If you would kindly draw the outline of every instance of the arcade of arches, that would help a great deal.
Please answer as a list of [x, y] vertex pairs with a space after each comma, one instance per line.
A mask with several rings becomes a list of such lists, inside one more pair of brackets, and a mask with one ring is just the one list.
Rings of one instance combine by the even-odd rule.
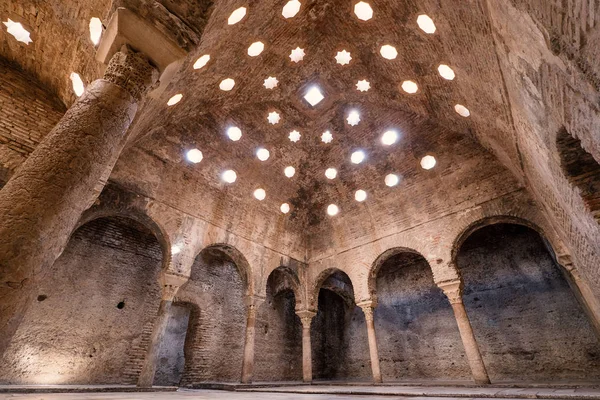
[[70, 1], [0, 0], [0, 237], [0, 384], [130, 385], [198, 388], [211, 383], [302, 382], [454, 382], [482, 385], [507, 382], [600, 382], [600, 1], [548, 2], [529, 0], [370, 0], [180, 0], [95, 0]]

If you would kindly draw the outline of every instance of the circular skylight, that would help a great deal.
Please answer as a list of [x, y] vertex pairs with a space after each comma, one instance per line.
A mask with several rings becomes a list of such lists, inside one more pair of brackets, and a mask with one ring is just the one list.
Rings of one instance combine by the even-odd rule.
[[237, 175], [235, 171], [231, 170], [227, 170], [223, 172], [222, 177], [223, 181], [224, 181], [227, 183], [233, 183], [236, 181], [237, 177]]
[[427, 155], [421, 159], [420, 164], [423, 169], [428, 170], [429, 170], [435, 167], [436, 163], [436, 161], [435, 157], [430, 155]]
[[336, 178], [337, 176], [337, 170], [334, 168], [328, 168], [325, 172], [325, 176], [329, 179], [331, 180]]
[[282, 13], [283, 17], [286, 18], [292, 18], [299, 12], [301, 5], [300, 1], [296, 0], [289, 0], [283, 8]]
[[267, 118], [270, 124], [274, 125], [278, 123], [279, 123], [280, 119], [281, 119], [279, 113], [275, 111], [269, 113]]
[[206, 54], [204, 55], [203, 55], [197, 59], [193, 66], [194, 69], [200, 69], [204, 67], [210, 60], [210, 55]]
[[339, 213], [339, 209], [337, 205], [333, 204], [330, 204], [327, 208], [327, 214], [331, 216], [334, 216], [338, 214]]
[[322, 142], [327, 143], [331, 143], [332, 139], [333, 141], [333, 136], [330, 131], [325, 131], [321, 136], [321, 138]]
[[397, 132], [392, 130], [388, 130], [382, 135], [381, 140], [382, 144], [383, 144], [387, 146], [391, 145], [397, 142], [398, 138], [398, 134]]
[[356, 85], [358, 91], [365, 92], [367, 92], [370, 88], [370, 83], [366, 80], [359, 80]]
[[85, 91], [84, 84], [79, 74], [72, 72], [70, 75], [70, 80], [71, 78], [73, 90], [77, 97], [80, 97], [84, 92]]
[[290, 57], [291, 61], [297, 63], [303, 60], [305, 53], [304, 49], [297, 47], [297, 48], [292, 50], [289, 57]]
[[406, 93], [413, 94], [417, 92], [418, 90], [418, 84], [413, 81], [409, 80], [402, 82], [402, 88]]
[[358, 150], [358, 151], [353, 152], [351, 156], [351, 162], [354, 164], [360, 164], [365, 158], [365, 154], [362, 150]]
[[92, 42], [94, 45], [98, 45], [100, 41], [103, 29], [101, 20], [100, 19], [96, 17], [92, 17], [89, 24], [90, 38]]
[[352, 110], [348, 115], [347, 120], [348, 124], [352, 126], [357, 126], [360, 121], [360, 115], [358, 111], [354, 110]]
[[455, 77], [455, 73], [452, 68], [451, 69], [448, 65], [442, 64], [438, 66], [438, 71], [440, 75], [441, 76], [447, 80], [453, 80]]
[[284, 169], [284, 173], [286, 177], [291, 178], [295, 175], [295, 169], [293, 166], [289, 166]]
[[399, 178], [397, 175], [393, 174], [388, 174], [385, 178], [385, 183], [388, 187], [392, 187], [397, 185], [399, 182]]
[[231, 78], [227, 78], [223, 80], [222, 80], [219, 86], [220, 89], [224, 91], [228, 91], [232, 90], [235, 84], [235, 81]]
[[396, 58], [398, 54], [396, 48], [390, 45], [383, 45], [380, 49], [380, 53], [383, 58], [390, 60], [392, 60]]
[[251, 44], [247, 51], [248, 55], [254, 57], [260, 55], [264, 49], [264, 45], [262, 42], [258, 41]]
[[304, 98], [310, 105], [314, 107], [315, 106], [324, 99], [324, 97], [320, 89], [316, 86], [312, 86], [305, 95]]
[[197, 149], [190, 149], [186, 154], [186, 156], [187, 160], [193, 163], [198, 163], [202, 161], [203, 157], [203, 155], [201, 151]]
[[242, 136], [242, 132], [241, 129], [235, 126], [234, 126], [227, 128], [227, 135], [231, 141], [236, 141], [240, 140]]
[[367, 2], [361, 1], [354, 6], [354, 12], [358, 19], [365, 21], [370, 20], [373, 16], [373, 11], [371, 7]]
[[300, 132], [299, 132], [295, 130], [291, 132], [290, 131], [289, 137], [288, 135], [289, 140], [293, 142], [297, 142], [300, 140], [301, 136]]
[[470, 111], [464, 106], [460, 104], [458, 104], [454, 106], [456, 113], [457, 113], [463, 117], [469, 117], [470, 115]]
[[240, 7], [232, 12], [232, 13], [228, 19], [228, 25], [233, 25], [241, 21], [245, 16], [247, 12], [247, 11], [246, 7]]
[[428, 16], [424, 14], [418, 16], [417, 21], [418, 26], [425, 32], [429, 34], [431, 34], [435, 33], [436, 29], [436, 27], [432, 19]]
[[172, 106], [180, 102], [183, 96], [182, 94], [176, 94], [169, 99], [167, 103], [168, 106]]
[[273, 77], [269, 76], [268, 78], [264, 80], [264, 87], [267, 89], [273, 89], [278, 86], [278, 81], [276, 77]]
[[257, 157], [260, 161], [264, 161], [268, 160], [270, 156], [270, 153], [267, 149], [263, 148], [259, 148], [256, 153]]
[[367, 196], [367, 195], [366, 191], [362, 190], [357, 190], [355, 193], [355, 200], [359, 202], [362, 202], [366, 200]]
[[261, 201], [265, 199], [266, 195], [265, 189], [259, 188], [254, 191], [254, 196], [256, 199]]
[[280, 208], [280, 209], [283, 214], [287, 214], [290, 210], [290, 205], [287, 203], [283, 203]]
[[335, 57], [337, 63], [341, 65], [345, 65], [349, 64], [352, 58], [349, 52], [345, 50], [343, 50], [336, 53], [338, 54]]

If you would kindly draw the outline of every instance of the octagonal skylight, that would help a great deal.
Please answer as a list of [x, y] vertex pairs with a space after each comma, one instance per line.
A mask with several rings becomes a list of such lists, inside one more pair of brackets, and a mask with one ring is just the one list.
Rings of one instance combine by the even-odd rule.
[[455, 77], [455, 73], [452, 68], [447, 65], [443, 64], [442, 64], [438, 66], [438, 71], [440, 75], [441, 76], [447, 80], [453, 80]]
[[405, 81], [404, 81], [401, 86], [404, 91], [409, 94], [412, 94], [417, 93], [418, 90], [418, 86], [416, 82], [409, 80]]
[[366, 191], [362, 190], [357, 190], [355, 193], [355, 200], [359, 202], [362, 202], [366, 200], [367, 196], [367, 195]]
[[101, 38], [103, 27], [102, 28], [102, 23], [100, 19], [96, 17], [92, 17], [90, 20], [89, 25], [90, 38], [93, 44], [95, 45], [99, 44]]
[[320, 89], [316, 86], [312, 86], [305, 95], [304, 98], [310, 105], [314, 107], [324, 99], [324, 97]]
[[297, 47], [291, 51], [290, 56], [291, 61], [297, 63], [303, 60], [305, 53], [304, 49]]
[[242, 136], [242, 132], [241, 129], [235, 126], [232, 126], [227, 129], [227, 135], [231, 141], [238, 141], [240, 140]]
[[435, 157], [431, 155], [426, 155], [421, 159], [420, 164], [423, 169], [428, 170], [429, 170], [435, 167], [436, 163], [437, 163]]
[[392, 130], [388, 130], [382, 135], [381, 140], [382, 144], [389, 146], [397, 142], [398, 138], [398, 134], [396, 131]]
[[335, 57], [337, 63], [341, 65], [345, 65], [349, 64], [352, 58], [349, 51], [343, 50], [342, 51], [338, 51]]
[[392, 187], [397, 185], [399, 183], [399, 179], [398, 175], [394, 174], [387, 174], [385, 178], [385, 183], [388, 187]]
[[356, 85], [357, 90], [362, 92], [366, 92], [370, 89], [370, 85], [369, 81], [365, 80], [359, 80]]
[[231, 170], [227, 170], [223, 172], [221, 176], [223, 181], [227, 183], [234, 183], [237, 179], [237, 175], [235, 171]]
[[290, 205], [288, 203], [284, 203], [280, 206], [280, 210], [283, 214], [287, 214], [290, 210]]
[[391, 60], [395, 59], [398, 55], [398, 53], [395, 47], [390, 45], [383, 45], [380, 49], [380, 53], [382, 57], [386, 59]]
[[278, 123], [280, 123], [279, 122], [281, 118], [279, 113], [275, 111], [269, 113], [267, 119], [270, 124], [274, 125]]
[[210, 55], [208, 54], [204, 54], [206, 55], [203, 55], [197, 59], [193, 66], [194, 69], [200, 69], [204, 67], [210, 60]]
[[187, 160], [195, 164], [201, 162], [203, 158], [203, 155], [201, 151], [197, 149], [190, 149], [186, 154], [186, 156]]
[[240, 7], [232, 12], [232, 13], [228, 19], [228, 25], [233, 25], [241, 21], [245, 16], [247, 12], [247, 11], [246, 7]]
[[338, 173], [336, 169], [334, 168], [328, 168], [325, 172], [325, 176], [329, 179], [331, 180], [336, 178]]
[[284, 173], [286, 177], [291, 178], [295, 175], [295, 169], [293, 166], [289, 166], [284, 169]]
[[260, 161], [265, 161], [269, 159], [270, 155], [270, 151], [264, 148], [259, 148], [256, 153], [257, 157]]
[[299, 12], [301, 5], [300, 1], [296, 0], [289, 0], [283, 8], [282, 13], [283, 17], [286, 18], [292, 18]]
[[172, 106], [180, 102], [183, 96], [182, 94], [176, 94], [169, 99], [167, 103], [168, 106]]
[[266, 197], [266, 193], [264, 189], [260, 188], [259, 188], [254, 191], [254, 196], [257, 200], [261, 201], [265, 199]]
[[263, 84], [266, 89], [273, 89], [278, 86], [278, 81], [276, 77], [273, 77], [269, 76], [268, 78], [264, 80], [264, 84]]
[[339, 213], [339, 209], [337, 205], [333, 204], [330, 204], [327, 208], [327, 214], [331, 216], [334, 216], [338, 214]]
[[470, 116], [470, 111], [464, 106], [460, 104], [456, 104], [454, 108], [455, 108], [456, 114], [457, 112], [460, 116], [465, 117], [465, 118]]
[[354, 7], [354, 12], [358, 19], [365, 21], [370, 20], [373, 16], [373, 11], [369, 3], [363, 1], [359, 1]]
[[348, 124], [352, 126], [357, 126], [360, 121], [360, 115], [358, 111], [354, 110], [352, 110], [348, 115], [347, 120]]
[[260, 41], [259, 41], [252, 43], [249, 47], [247, 52], [249, 56], [254, 57], [260, 55], [264, 49], [264, 45], [265, 44]]
[[17, 41], [24, 43], [27, 45], [33, 41], [30, 36], [30, 32], [25, 29], [21, 23], [12, 21], [9, 17], [6, 22], [2, 22], [7, 28], [7, 32], [13, 36]]
[[357, 150], [351, 154], [351, 162], [354, 164], [359, 164], [363, 162], [366, 156], [363, 150]]
[[333, 136], [331, 132], [329, 130], [322, 133], [321, 138], [322, 142], [327, 143], [331, 143], [332, 139], [333, 141]]
[[235, 84], [235, 81], [231, 78], [226, 78], [220, 82], [219, 88], [224, 91], [228, 91], [232, 90]]
[[431, 34], [435, 33], [436, 29], [436, 27], [433, 21], [428, 15], [423, 14], [418, 16], [417, 21], [418, 26], [425, 32], [429, 34]]
[[84, 92], [85, 91], [84, 84], [79, 74], [72, 72], [70, 75], [70, 80], [71, 78], [73, 90], [77, 97], [80, 97]]

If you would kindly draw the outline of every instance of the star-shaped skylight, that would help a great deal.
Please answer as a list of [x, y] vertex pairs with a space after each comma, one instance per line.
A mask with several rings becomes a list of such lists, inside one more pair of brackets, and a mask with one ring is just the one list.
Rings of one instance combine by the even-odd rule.
[[297, 47], [297, 48], [292, 50], [289, 57], [290, 57], [291, 61], [297, 63], [303, 60], [305, 53], [304, 49]]
[[362, 92], [367, 92], [370, 88], [370, 83], [366, 80], [359, 80], [356, 85], [357, 89], [358, 90]]
[[295, 130], [289, 133], [289, 140], [293, 142], [297, 142], [300, 140], [301, 136], [300, 132], [299, 132]]
[[347, 118], [347, 121], [349, 125], [354, 126], [358, 125], [358, 124], [360, 121], [360, 116], [358, 112], [359, 111], [354, 110], [350, 112]]
[[21, 23], [12, 21], [10, 18], [5, 22], [2, 23], [7, 27], [7, 32], [10, 34], [18, 41], [27, 44], [32, 43], [32, 39], [30, 37], [30, 32], [25, 29]]
[[338, 54], [335, 57], [337, 63], [341, 65], [345, 65], [349, 64], [352, 58], [349, 51], [343, 50], [336, 53]]
[[281, 118], [278, 112], [274, 111], [269, 113], [267, 118], [269, 122], [269, 123], [274, 125], [278, 123], [279, 122]]
[[269, 76], [268, 78], [264, 80], [264, 87], [267, 89], [273, 89], [278, 86], [278, 81], [276, 77], [273, 77]]
[[333, 136], [330, 131], [325, 131], [321, 136], [321, 138], [322, 142], [327, 143], [331, 143], [332, 139], [333, 141]]

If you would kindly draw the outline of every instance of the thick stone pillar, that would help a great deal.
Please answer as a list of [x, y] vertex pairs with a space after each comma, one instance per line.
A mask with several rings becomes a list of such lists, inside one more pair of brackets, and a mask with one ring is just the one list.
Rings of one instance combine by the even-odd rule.
[[312, 382], [312, 356], [311, 333], [311, 327], [312, 321], [316, 313], [313, 311], [303, 310], [305, 311], [297, 311], [296, 313], [301, 320], [303, 329], [302, 332], [302, 353], [303, 375], [303, 381], [307, 383]]
[[251, 383], [253, 378], [255, 341], [255, 330], [256, 316], [260, 303], [258, 300], [253, 297], [248, 297], [246, 302], [247, 308], [247, 319], [243, 361], [241, 383]]
[[374, 323], [374, 308], [376, 305], [373, 301], [356, 304], [362, 309], [365, 316], [367, 330], [371, 364], [373, 379], [375, 383], [382, 383], [382, 377], [380, 369], [379, 357]]
[[44, 139], [0, 192], [0, 353], [4, 350], [13, 334], [28, 303], [32, 282], [39, 277], [39, 273], [52, 264], [64, 249], [74, 228], [84, 210], [91, 206], [98, 196], [117, 160], [127, 140], [127, 131], [137, 111], [137, 104], [144, 92], [157, 80], [157, 72], [142, 55], [124, 48], [113, 56], [102, 79], [94, 81], [66, 113], [57, 125]]
[[453, 309], [467, 358], [472, 374], [474, 381], [480, 384], [489, 384], [490, 380], [486, 369], [465, 308], [462, 299], [462, 281], [453, 281], [437, 284], [442, 289], [449, 300]]
[[171, 307], [175, 296], [180, 287], [187, 281], [186, 277], [170, 274], [161, 274], [160, 280], [162, 288], [161, 302], [153, 329], [152, 335], [142, 370], [138, 379], [137, 387], [152, 387], [154, 380], [159, 359], [160, 348], [163, 342], [169, 320]]

